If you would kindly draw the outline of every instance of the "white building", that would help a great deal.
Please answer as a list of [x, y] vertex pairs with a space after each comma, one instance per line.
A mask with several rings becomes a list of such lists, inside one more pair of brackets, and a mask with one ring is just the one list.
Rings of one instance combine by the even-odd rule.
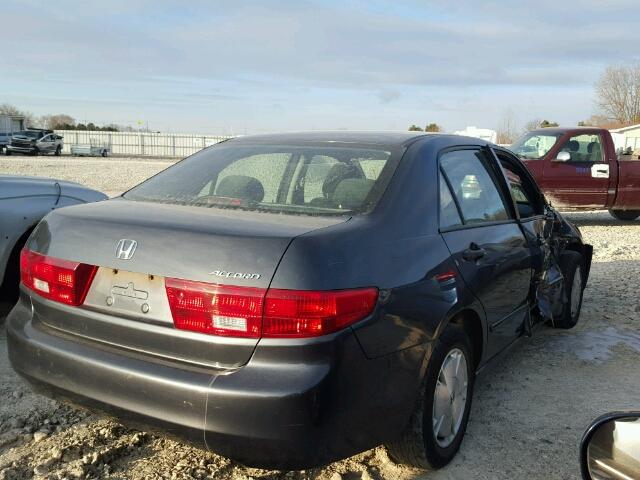
[[459, 135], [482, 139], [492, 143], [496, 143], [497, 137], [497, 133], [495, 130], [478, 128], [474, 126], [468, 126], [463, 130], [454, 132], [455, 135]]
[[610, 130], [615, 144], [616, 150], [621, 148], [624, 149], [631, 147], [635, 151], [640, 150], [640, 124]]

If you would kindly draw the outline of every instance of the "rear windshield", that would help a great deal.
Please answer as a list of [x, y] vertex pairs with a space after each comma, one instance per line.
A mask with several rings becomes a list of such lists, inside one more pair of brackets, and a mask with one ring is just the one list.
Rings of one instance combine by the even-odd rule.
[[216, 208], [238, 209], [312, 215], [338, 215], [366, 213], [373, 209], [384, 191], [397, 164], [398, 156], [389, 150], [368, 147], [241, 145], [228, 144], [208, 148], [178, 163], [127, 192], [123, 197], [133, 200]]

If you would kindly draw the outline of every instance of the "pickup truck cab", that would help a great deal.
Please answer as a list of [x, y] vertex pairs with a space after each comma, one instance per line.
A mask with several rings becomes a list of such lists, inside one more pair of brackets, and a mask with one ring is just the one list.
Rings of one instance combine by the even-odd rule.
[[531, 131], [525, 134], [513, 144], [510, 148], [526, 165], [545, 194], [554, 205], [560, 208], [582, 210], [594, 210], [607, 209], [612, 216], [620, 220], [632, 221], [640, 216], [640, 162], [637, 155], [618, 155], [610, 132], [606, 129], [587, 127], [574, 127], [572, 128], [544, 128]]
[[27, 129], [13, 134], [10, 142], [6, 147], [5, 155], [9, 155], [16, 153], [32, 155], [47, 154], [53, 154], [57, 156], [61, 155], [63, 144], [63, 137], [58, 135], [51, 130], [31, 129]]

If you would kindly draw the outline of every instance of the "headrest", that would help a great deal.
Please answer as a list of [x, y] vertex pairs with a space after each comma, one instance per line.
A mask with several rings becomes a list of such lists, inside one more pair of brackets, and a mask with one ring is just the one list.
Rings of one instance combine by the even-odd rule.
[[218, 185], [215, 192], [215, 195], [225, 197], [245, 199], [246, 200], [256, 202], [261, 202], [264, 197], [264, 188], [260, 181], [252, 177], [240, 175], [231, 175], [223, 178]]
[[598, 153], [601, 151], [600, 148], [600, 143], [598, 142], [592, 142], [588, 144], [587, 149], [588, 153]]
[[333, 203], [340, 208], [352, 210], [361, 208], [363, 204], [376, 181], [364, 178], [353, 179], [353, 178], [343, 180], [338, 184], [333, 195]]
[[580, 146], [579, 142], [575, 140], [572, 140], [568, 142], [567, 147], [569, 151], [570, 152], [575, 153], [573, 152], [578, 152]]
[[340, 182], [346, 179], [355, 179], [362, 178], [362, 173], [356, 166], [347, 164], [340, 162], [332, 166], [328, 172], [322, 187], [323, 194], [327, 198], [331, 198]]

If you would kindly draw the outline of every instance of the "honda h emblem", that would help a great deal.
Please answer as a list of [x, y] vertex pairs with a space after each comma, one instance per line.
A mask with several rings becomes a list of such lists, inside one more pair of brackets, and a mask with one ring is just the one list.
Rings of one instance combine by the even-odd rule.
[[124, 260], [130, 260], [133, 256], [137, 247], [137, 241], [128, 239], [122, 239], [118, 241], [116, 249], [116, 258]]

